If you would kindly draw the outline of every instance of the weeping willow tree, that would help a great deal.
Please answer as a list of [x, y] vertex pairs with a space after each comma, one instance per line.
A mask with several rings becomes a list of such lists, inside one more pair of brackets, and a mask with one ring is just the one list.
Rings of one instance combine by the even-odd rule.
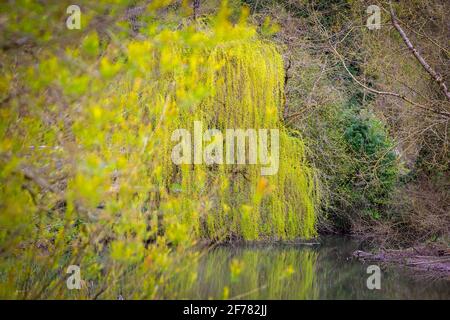
[[[177, 128], [188, 128], [192, 133], [194, 121], [200, 121], [205, 127], [217, 129], [222, 132], [229, 128], [250, 129], [280, 129], [280, 155], [278, 172], [272, 176], [261, 177], [261, 164], [233, 164], [211, 165], [203, 164], [189, 165], [181, 165], [181, 169], [174, 167], [164, 169], [166, 182], [180, 187], [181, 197], [196, 198], [202, 194], [210, 194], [204, 204], [206, 208], [201, 215], [194, 215], [198, 218], [197, 235], [216, 240], [240, 238], [247, 240], [310, 238], [315, 235], [315, 207], [318, 197], [314, 182], [314, 173], [305, 160], [303, 143], [299, 135], [284, 128], [280, 118], [280, 107], [283, 103], [283, 85], [284, 73], [282, 57], [274, 45], [255, 39], [243, 41], [229, 41], [221, 43], [205, 52], [205, 61], [196, 69], [199, 81], [203, 81], [211, 93], [196, 105], [178, 111], [176, 120], [167, 127], [166, 135]], [[165, 143], [165, 148], [167, 163], [173, 143]], [[176, 86], [184, 80], [175, 78], [174, 82]], [[246, 145], [246, 154], [251, 146]]]

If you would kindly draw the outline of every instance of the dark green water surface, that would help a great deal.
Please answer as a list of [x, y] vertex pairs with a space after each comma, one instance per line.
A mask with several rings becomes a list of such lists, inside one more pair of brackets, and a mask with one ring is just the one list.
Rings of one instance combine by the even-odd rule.
[[422, 275], [413, 274], [409, 269], [398, 267], [381, 267], [381, 289], [368, 290], [366, 283], [368, 276], [367, 269], [369, 265], [350, 259], [352, 252], [357, 249], [357, 244], [349, 239], [332, 237], [319, 240], [321, 245], [252, 245], [220, 246], [209, 250], [193, 265], [187, 265], [170, 281], [171, 292], [175, 291], [178, 299], [220, 299], [224, 298], [247, 299], [450, 299], [450, 280], [427, 277], [426, 273]]

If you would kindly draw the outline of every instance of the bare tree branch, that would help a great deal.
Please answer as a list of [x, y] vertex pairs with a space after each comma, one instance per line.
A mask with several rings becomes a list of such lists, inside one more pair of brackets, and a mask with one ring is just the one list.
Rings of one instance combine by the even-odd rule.
[[198, 12], [200, 8], [200, 0], [194, 0], [193, 3], [193, 16], [194, 20], [197, 20], [198, 16]]
[[44, 190], [48, 190], [56, 194], [60, 194], [59, 190], [46, 181], [46, 180], [37, 174], [29, 167], [23, 167], [21, 171], [25, 177], [26, 178], [35, 182], [41, 188]]
[[291, 68], [291, 64], [292, 62], [290, 58], [288, 58], [288, 63], [285, 69], [284, 86], [284, 96], [285, 100], [283, 112], [283, 117], [286, 118], [288, 113], [288, 104], [286, 92], [288, 80], [290, 79], [290, 77], [288, 73], [290, 68]]
[[386, 95], [396, 97], [401, 99], [416, 107], [441, 115], [447, 118], [450, 118], [450, 112], [441, 111], [430, 108], [415, 102], [410, 99], [404, 95], [394, 92], [384, 91], [380, 91], [369, 87], [357, 79], [350, 71], [346, 65], [344, 60], [342, 56], [338, 52], [334, 46], [330, 43], [331, 48], [335, 54], [339, 59], [347, 72], [356, 83], [365, 89], [375, 94], [382, 95]]
[[401, 36], [408, 48], [413, 54], [422, 66], [432, 77], [439, 85], [442, 91], [450, 102], [450, 94], [442, 76], [433, 69], [420, 54], [416, 48], [413, 45], [400, 25], [396, 17], [391, 2], [390, 7], [391, 19], [394, 26]]

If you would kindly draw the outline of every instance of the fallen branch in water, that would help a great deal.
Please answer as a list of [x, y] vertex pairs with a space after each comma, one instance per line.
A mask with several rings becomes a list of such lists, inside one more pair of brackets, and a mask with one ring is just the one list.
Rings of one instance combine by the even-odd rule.
[[384, 263], [390, 263], [402, 265], [424, 271], [429, 271], [436, 272], [438, 275], [450, 278], [450, 248], [440, 248], [428, 246], [418, 248], [410, 248], [402, 250], [385, 250], [375, 253], [366, 252], [359, 250], [353, 252], [353, 257], [361, 261], [379, 262]]

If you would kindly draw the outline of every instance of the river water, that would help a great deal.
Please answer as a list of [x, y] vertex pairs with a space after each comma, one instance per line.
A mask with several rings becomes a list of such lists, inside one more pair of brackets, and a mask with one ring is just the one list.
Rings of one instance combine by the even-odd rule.
[[349, 299], [450, 299], [450, 280], [427, 278], [425, 274], [421, 275], [413, 274], [410, 270], [400, 267], [381, 267], [381, 289], [368, 290], [366, 283], [368, 276], [367, 269], [369, 265], [350, 259], [352, 252], [357, 249], [357, 243], [345, 238], [332, 237], [321, 239], [320, 245], [252, 245], [220, 246], [209, 250], [203, 254], [195, 266], [189, 266], [179, 273], [172, 283], [178, 299]]

